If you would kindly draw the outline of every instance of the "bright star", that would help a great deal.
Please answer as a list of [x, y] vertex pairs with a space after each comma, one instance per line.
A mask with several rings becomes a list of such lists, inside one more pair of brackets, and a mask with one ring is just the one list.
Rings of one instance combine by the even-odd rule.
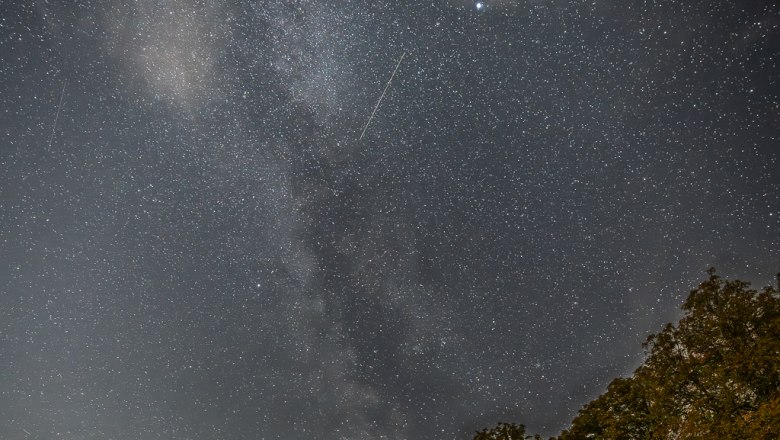
[[477, 2], [475, 6], [477, 10], [481, 10], [483, 8], [484, 4], [481, 2]]

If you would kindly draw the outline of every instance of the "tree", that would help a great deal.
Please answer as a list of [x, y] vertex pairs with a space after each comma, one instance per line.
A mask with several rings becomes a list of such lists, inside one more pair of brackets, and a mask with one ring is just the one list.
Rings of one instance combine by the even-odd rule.
[[542, 439], [539, 435], [532, 436], [530, 435], [526, 435], [525, 426], [521, 424], [517, 425], [513, 423], [506, 423], [500, 422], [495, 428], [489, 429], [484, 429], [476, 433], [473, 440], [514, 440], [537, 439]]
[[[709, 278], [692, 291], [683, 305], [684, 315], [677, 325], [667, 324], [660, 333], [648, 337], [645, 344], [646, 360], [631, 377], [613, 379], [605, 393], [581, 409], [569, 428], [560, 434], [559, 440], [600, 439], [670, 439], [683, 440], [720, 438], [727, 439], [780, 439], [780, 293], [774, 287], [766, 287], [761, 292], [751, 289], [748, 282], [723, 280], [710, 268]], [[503, 424], [494, 430], [478, 433], [484, 436], [494, 432], [500, 435]], [[474, 437], [479, 440], [510, 438], [509, 437]]]
[[646, 438], [648, 433], [648, 425], [647, 421], [648, 405], [641, 382], [633, 378], [617, 378], [610, 383], [606, 392], [593, 401], [587, 404], [580, 412], [573, 424], [571, 429], [562, 433], [560, 440], [597, 438], [602, 439], [615, 439]]
[[749, 284], [741, 281], [724, 281], [710, 268], [709, 278], [692, 291], [683, 305], [684, 316], [677, 325], [667, 324], [661, 332], [648, 338], [645, 347], [649, 356], [631, 378], [613, 380], [607, 392], [581, 410], [570, 429], [562, 433], [560, 440], [586, 438], [590, 435], [613, 439], [680, 439], [732, 438], [775, 439], [780, 436], [780, 319], [780, 298], [775, 288], [767, 287], [760, 293], [749, 288]]

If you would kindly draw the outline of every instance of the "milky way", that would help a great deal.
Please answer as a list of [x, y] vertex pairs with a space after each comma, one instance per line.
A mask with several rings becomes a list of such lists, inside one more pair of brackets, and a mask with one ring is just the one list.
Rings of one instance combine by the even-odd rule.
[[[556, 435], [585, 402], [602, 392], [613, 377], [631, 372], [641, 361], [644, 336], [677, 317], [684, 296], [714, 265], [722, 275], [768, 284], [780, 267], [780, 69], [780, 9], [769, 2], [525, 1], [326, 1], [206, 2], [138, 0], [69, 3], [5, 2], [0, 11], [0, 437], [12, 439], [468, 439], [474, 430], [503, 421], [523, 422], [534, 432]], [[363, 138], [360, 134], [401, 54], [405, 56]]]

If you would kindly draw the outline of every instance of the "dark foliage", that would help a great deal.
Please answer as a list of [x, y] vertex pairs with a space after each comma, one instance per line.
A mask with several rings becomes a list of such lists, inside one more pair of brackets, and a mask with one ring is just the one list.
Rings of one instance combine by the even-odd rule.
[[[649, 336], [645, 344], [647, 358], [631, 377], [613, 379], [606, 392], [580, 410], [570, 428], [561, 433], [559, 440], [602, 439], [773, 439], [780, 439], [780, 295], [777, 289], [768, 286], [759, 292], [750, 288], [748, 282], [723, 280], [710, 268], [709, 278], [692, 291], [683, 306], [685, 314], [677, 325], [667, 324], [660, 333]], [[475, 440], [518, 438], [503, 424], [496, 428], [479, 432]], [[525, 435], [523, 426], [519, 425], [518, 435]]]

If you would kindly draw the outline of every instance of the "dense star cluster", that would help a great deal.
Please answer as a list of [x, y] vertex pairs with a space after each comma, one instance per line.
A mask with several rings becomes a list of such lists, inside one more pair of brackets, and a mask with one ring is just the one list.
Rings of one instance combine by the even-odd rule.
[[[361, 2], [345, 0], [191, 1], [83, 1], [75, 2], [3, 2], [0, 11], [0, 437], [12, 439], [461, 439], [498, 421], [521, 420], [534, 432], [558, 434], [583, 404], [602, 392], [613, 377], [632, 371], [643, 360], [639, 343], [662, 323], [679, 317], [679, 304], [710, 265], [724, 275], [767, 285], [780, 267], [780, 9], [771, 2], [464, 0]], [[363, 139], [360, 135], [401, 55], [405, 55]]]

